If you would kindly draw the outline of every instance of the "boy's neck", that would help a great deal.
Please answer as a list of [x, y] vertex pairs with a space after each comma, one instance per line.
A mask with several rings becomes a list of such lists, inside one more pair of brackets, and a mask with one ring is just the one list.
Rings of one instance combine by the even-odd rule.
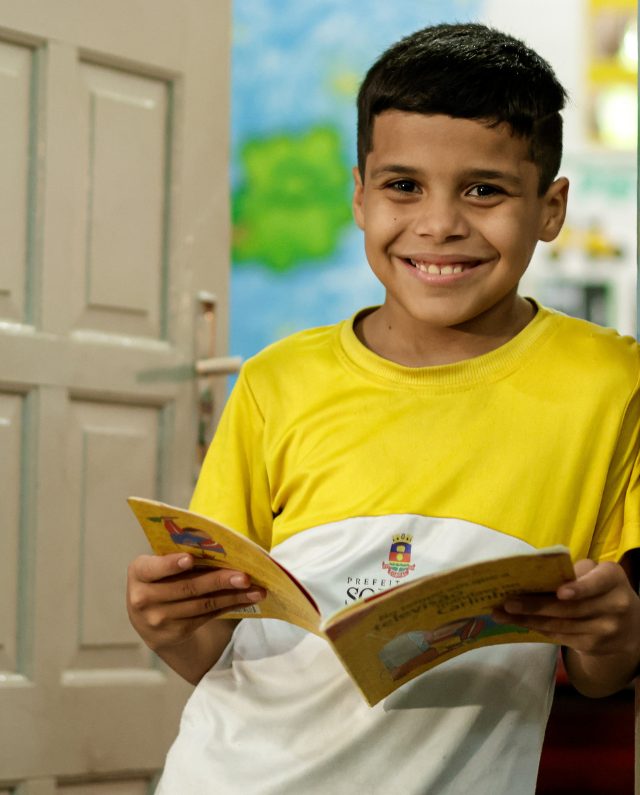
[[515, 296], [515, 300], [507, 302], [501, 307], [493, 307], [491, 311], [475, 318], [466, 323], [451, 327], [433, 325], [419, 320], [407, 321], [406, 316], [399, 319], [388, 301], [376, 310], [358, 319], [354, 328], [356, 335], [365, 346], [383, 358], [408, 367], [434, 366], [452, 364], [488, 353], [503, 345], [519, 333], [535, 316], [536, 310], [533, 304], [520, 296]]

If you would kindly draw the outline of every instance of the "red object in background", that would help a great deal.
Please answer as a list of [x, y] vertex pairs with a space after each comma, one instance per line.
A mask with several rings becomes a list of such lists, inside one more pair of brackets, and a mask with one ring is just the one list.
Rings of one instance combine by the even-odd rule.
[[536, 795], [632, 795], [634, 788], [634, 690], [629, 689], [604, 699], [589, 699], [579, 694], [568, 682], [564, 667], [559, 664], [554, 701], [545, 737], [536, 791]]

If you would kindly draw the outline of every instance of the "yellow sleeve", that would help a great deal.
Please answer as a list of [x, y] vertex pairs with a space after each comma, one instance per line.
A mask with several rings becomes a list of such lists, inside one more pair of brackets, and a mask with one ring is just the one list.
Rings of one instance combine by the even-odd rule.
[[244, 367], [224, 409], [213, 440], [206, 456], [191, 502], [190, 509], [210, 517], [247, 536], [268, 550], [271, 544], [273, 514], [271, 508], [270, 492], [264, 456], [264, 420], [250, 387]]
[[609, 471], [596, 530], [590, 552], [589, 557], [598, 561], [610, 560], [617, 561], [628, 551], [640, 547], [640, 390], [636, 389], [628, 404]]

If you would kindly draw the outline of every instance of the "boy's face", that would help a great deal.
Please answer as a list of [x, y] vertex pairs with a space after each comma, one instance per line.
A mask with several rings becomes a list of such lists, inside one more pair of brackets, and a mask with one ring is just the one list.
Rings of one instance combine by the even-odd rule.
[[513, 135], [505, 123], [493, 128], [472, 120], [387, 110], [375, 118], [372, 150], [367, 157], [364, 184], [355, 168], [354, 216], [365, 235], [365, 249], [371, 268], [387, 290], [383, 312], [409, 330], [416, 324], [443, 327], [462, 326], [471, 331], [480, 318], [484, 329], [493, 316], [498, 324], [518, 305], [517, 287], [539, 240], [551, 241], [558, 233], [564, 220], [568, 183], [565, 179], [556, 180], [544, 196], [538, 196], [538, 169], [527, 157], [529, 142]]

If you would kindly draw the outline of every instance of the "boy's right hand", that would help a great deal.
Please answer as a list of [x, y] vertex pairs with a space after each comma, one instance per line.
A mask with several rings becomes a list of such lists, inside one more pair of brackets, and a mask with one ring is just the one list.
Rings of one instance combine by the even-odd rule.
[[131, 623], [148, 646], [155, 651], [184, 643], [202, 626], [224, 611], [260, 601], [265, 595], [265, 590], [251, 584], [248, 574], [235, 570], [225, 569], [195, 568], [195, 558], [182, 552], [164, 556], [146, 555], [139, 556], [129, 565], [127, 588], [127, 607]]

